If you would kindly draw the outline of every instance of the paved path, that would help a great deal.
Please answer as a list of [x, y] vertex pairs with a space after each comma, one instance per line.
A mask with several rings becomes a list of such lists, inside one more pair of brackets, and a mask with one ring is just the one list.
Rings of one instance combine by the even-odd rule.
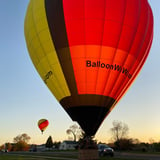
[[160, 160], [160, 155], [156, 154], [147, 154], [149, 153], [143, 154], [136, 153], [122, 152], [115, 152], [115, 157], [118, 158], [130, 159], [133, 160], [131, 159], [144, 160]]
[[[75, 160], [79, 159], [77, 158], [76, 157], [78, 157], [77, 152], [72, 152], [73, 151], [69, 152], [10, 152], [6, 154], [9, 154], [18, 155], [31, 157], [37, 159], [51, 159], [55, 160], [53, 159], [66, 160]], [[120, 158], [132, 160], [132, 159], [136, 160], [134, 159], [141, 160], [160, 160], [160, 153], [159, 155], [157, 154], [150, 154], [146, 153], [142, 154], [138, 153], [122, 152], [115, 152], [115, 158]], [[71, 157], [75, 157], [75, 158], [70, 158]]]
[[46, 159], [50, 159], [55, 160], [53, 159], [64, 160], [77, 160], [77, 158], [70, 158], [69, 155], [74, 155], [77, 153], [73, 152], [11, 152], [7, 153], [7, 154], [19, 156], [24, 156], [24, 157], [28, 156], [30, 158], [39, 159], [37, 160], [44, 159], [42, 160]]

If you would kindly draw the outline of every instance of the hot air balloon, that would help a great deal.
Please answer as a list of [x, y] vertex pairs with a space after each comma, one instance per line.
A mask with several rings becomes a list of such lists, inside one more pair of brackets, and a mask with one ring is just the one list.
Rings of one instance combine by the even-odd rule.
[[43, 135], [44, 130], [48, 127], [49, 123], [50, 122], [46, 119], [40, 119], [38, 122], [38, 126], [42, 133]]
[[137, 76], [143, 65], [149, 53], [153, 37], [153, 17], [151, 9], [147, 0], [30, 0], [25, 19], [25, 35], [28, 51], [35, 67], [39, 73], [42, 79], [59, 102], [72, 119], [72, 120], [77, 121], [86, 134], [89, 136], [95, 135], [102, 122], [115, 106], [130, 86]]

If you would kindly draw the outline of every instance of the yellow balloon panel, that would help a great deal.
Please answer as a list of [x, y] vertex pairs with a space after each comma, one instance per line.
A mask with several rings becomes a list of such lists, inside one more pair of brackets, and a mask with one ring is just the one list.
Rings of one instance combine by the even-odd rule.
[[[48, 65], [49, 63], [47, 56], [40, 61], [39, 65], [37, 65], [37, 71], [38, 69], [40, 76], [41, 74], [41, 77], [46, 84], [48, 86], [52, 93], [54, 93], [55, 97], [59, 100], [62, 98], [60, 97], [68, 96], [69, 94], [67, 86], [66, 88], [66, 83], [64, 83], [64, 78], [62, 73], [60, 72], [62, 72], [60, 68], [60, 65], [57, 63]], [[54, 58], [50, 58], [50, 60], [52, 59]]]
[[48, 87], [58, 100], [60, 100], [66, 96], [70, 96], [70, 92], [68, 88], [67, 84], [62, 71], [57, 55], [51, 39], [47, 21], [46, 22], [46, 17], [44, 5], [44, 0], [38, 0], [38, 4], [36, 2], [37, 0], [31, 0], [28, 9], [25, 21], [25, 35], [28, 49], [32, 60], [41, 77]]

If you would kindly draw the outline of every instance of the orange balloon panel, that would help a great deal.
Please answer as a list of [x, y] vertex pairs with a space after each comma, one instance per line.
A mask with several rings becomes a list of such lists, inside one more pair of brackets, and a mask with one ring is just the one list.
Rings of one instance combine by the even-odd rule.
[[152, 12], [147, 0], [63, 0], [31, 0], [25, 22], [25, 32], [27, 44], [31, 57], [35, 66], [46, 84], [73, 120], [77, 121], [85, 132], [89, 135], [94, 135], [104, 119], [123, 95], [134, 80], [142, 67], [148, 55], [151, 46], [153, 35], [153, 17]]

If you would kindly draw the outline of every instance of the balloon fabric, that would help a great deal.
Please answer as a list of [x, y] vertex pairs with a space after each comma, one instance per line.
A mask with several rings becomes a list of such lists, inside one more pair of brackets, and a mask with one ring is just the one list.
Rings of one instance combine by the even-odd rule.
[[40, 119], [38, 122], [38, 126], [42, 133], [43, 133], [46, 128], [48, 127], [49, 123], [50, 122], [46, 119]]
[[87, 135], [92, 136], [96, 133], [102, 122], [115, 106], [130, 86], [137, 76], [143, 65], [149, 53], [153, 37], [153, 17], [151, 9], [147, 0], [30, 0], [25, 19], [25, 35], [28, 51], [33, 62], [42, 79], [59, 102], [72, 119], [73, 120], [78, 122]]

